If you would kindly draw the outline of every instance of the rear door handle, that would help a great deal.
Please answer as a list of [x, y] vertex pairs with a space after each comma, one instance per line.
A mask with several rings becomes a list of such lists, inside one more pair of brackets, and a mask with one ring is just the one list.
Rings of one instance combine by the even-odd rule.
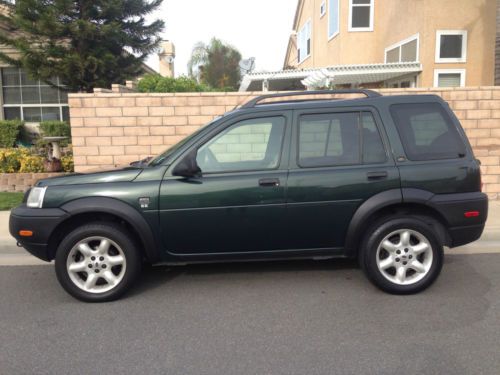
[[368, 172], [367, 175], [368, 180], [375, 180], [384, 179], [388, 177], [388, 175], [387, 171], [374, 171], [372, 172]]
[[277, 178], [264, 178], [259, 180], [259, 185], [265, 187], [281, 186], [280, 185], [280, 180]]

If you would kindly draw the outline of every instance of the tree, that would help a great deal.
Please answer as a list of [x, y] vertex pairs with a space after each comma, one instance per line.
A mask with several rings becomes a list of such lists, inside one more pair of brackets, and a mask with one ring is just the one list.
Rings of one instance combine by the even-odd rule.
[[160, 19], [147, 23], [144, 17], [159, 8], [163, 0], [16, 0], [14, 5], [9, 1], [0, 0], [0, 43], [12, 47], [18, 51], [18, 55], [13, 57], [0, 52], [0, 59], [8, 64], [26, 69], [31, 77], [53, 85], [51, 78], [58, 76], [65, 88], [71, 91], [91, 92], [95, 87], [110, 87], [112, 83], [118, 83], [137, 76], [142, 72], [142, 64], [148, 54], [156, 50], [161, 40], [159, 35], [165, 24]]
[[193, 49], [191, 57], [188, 64], [188, 71], [190, 76], [198, 78], [200, 82], [208, 85], [216, 89], [220, 89], [237, 90], [241, 79], [241, 76], [239, 64], [241, 60], [241, 55], [239, 51], [233, 47], [224, 43], [220, 39], [213, 38], [208, 45], [201, 42], [197, 43]]

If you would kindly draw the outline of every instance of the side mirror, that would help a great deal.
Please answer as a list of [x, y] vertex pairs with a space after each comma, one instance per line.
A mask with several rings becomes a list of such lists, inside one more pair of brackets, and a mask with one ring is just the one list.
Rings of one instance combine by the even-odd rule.
[[191, 177], [196, 177], [201, 176], [201, 170], [198, 165], [196, 160], [197, 154], [197, 150], [195, 149], [187, 154], [181, 161], [177, 164], [172, 173], [175, 176], [179, 176], [188, 178]]

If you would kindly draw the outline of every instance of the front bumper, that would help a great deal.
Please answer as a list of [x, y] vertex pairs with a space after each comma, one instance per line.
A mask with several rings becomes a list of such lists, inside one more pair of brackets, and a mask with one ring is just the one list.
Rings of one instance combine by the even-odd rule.
[[[55, 249], [50, 249], [49, 244], [49, 240], [55, 229], [69, 215], [64, 211], [57, 208], [43, 208], [39, 209], [35, 208], [28, 208], [24, 204], [12, 210], [10, 215], [9, 226], [10, 233], [17, 241], [20, 245], [33, 255], [45, 261], [51, 261], [55, 253]], [[33, 232], [32, 236], [28, 237], [23, 237], [18, 233], [22, 230], [28, 230]]]

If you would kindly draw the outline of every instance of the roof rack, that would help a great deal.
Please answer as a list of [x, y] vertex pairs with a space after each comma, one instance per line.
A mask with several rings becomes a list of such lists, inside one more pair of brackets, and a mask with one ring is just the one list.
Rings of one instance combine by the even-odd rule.
[[[381, 94], [372, 90], [362, 89], [342, 89], [338, 90], [327, 90], [305, 91], [299, 91], [293, 92], [272, 94], [262, 95], [255, 98], [246, 103], [240, 108], [250, 108], [254, 107], [261, 101], [265, 99], [272, 98], [284, 97], [297, 96], [318, 95], [325, 94], [363, 94], [369, 98], [373, 98], [382, 96]], [[276, 102], [269, 102], [274, 104], [278, 102]]]

